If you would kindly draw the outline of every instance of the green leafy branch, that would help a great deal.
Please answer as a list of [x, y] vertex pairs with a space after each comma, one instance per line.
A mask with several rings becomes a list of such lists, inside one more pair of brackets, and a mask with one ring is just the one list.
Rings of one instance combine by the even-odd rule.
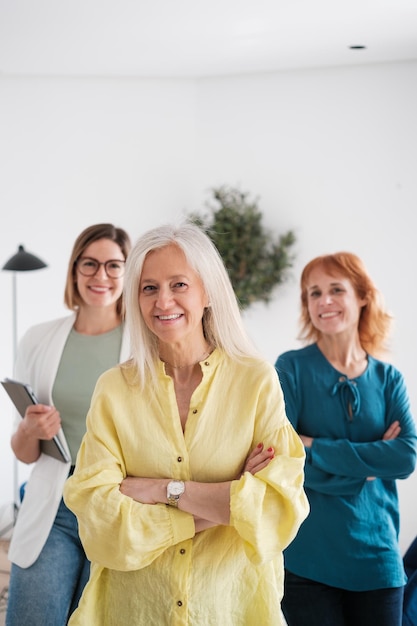
[[242, 309], [246, 308], [255, 301], [271, 302], [274, 288], [286, 280], [288, 269], [292, 266], [293, 258], [290, 251], [295, 242], [295, 234], [291, 231], [275, 238], [262, 226], [262, 215], [258, 207], [257, 199], [250, 201], [249, 194], [225, 185], [211, 190], [214, 199], [208, 203], [209, 213], [201, 216], [195, 213], [190, 214], [190, 219], [204, 230], [214, 243], [221, 254]]

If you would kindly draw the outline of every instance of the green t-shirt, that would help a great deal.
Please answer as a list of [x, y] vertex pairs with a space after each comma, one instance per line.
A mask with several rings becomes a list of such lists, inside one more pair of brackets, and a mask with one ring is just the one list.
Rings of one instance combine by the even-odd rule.
[[54, 404], [60, 413], [62, 425], [71, 455], [74, 464], [86, 428], [86, 416], [90, 406], [90, 401], [98, 377], [105, 371], [116, 365], [119, 361], [123, 330], [123, 324], [111, 331], [98, 335], [87, 335], [81, 334], [72, 329], [69, 335], [63, 351], [53, 388], [52, 395]]

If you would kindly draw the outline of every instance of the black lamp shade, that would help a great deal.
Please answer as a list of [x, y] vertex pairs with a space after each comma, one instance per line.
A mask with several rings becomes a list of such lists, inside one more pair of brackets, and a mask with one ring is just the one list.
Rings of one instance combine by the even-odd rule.
[[28, 271], [40, 269], [47, 267], [47, 265], [40, 259], [34, 255], [25, 251], [23, 245], [19, 245], [18, 252], [9, 259], [3, 267], [2, 270], [17, 271]]

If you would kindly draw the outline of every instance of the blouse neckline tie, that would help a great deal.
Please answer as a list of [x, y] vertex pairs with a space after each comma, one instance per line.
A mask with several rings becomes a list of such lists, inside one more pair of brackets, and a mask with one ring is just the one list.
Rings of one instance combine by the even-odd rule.
[[334, 396], [338, 393], [340, 393], [345, 414], [348, 421], [352, 422], [354, 417], [358, 415], [360, 410], [360, 395], [358, 390], [356, 381], [348, 378], [345, 376], [340, 376], [338, 380], [334, 385], [331, 391], [331, 395]]

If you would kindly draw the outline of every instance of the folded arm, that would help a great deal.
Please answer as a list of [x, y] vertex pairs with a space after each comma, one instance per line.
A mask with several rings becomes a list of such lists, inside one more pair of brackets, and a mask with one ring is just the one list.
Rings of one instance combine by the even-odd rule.
[[[205, 483], [193, 481], [185, 481], [185, 491], [178, 501], [178, 508], [193, 515], [196, 523], [196, 532], [219, 524], [228, 526], [230, 519], [230, 491], [231, 481], [216, 483]], [[143, 504], [168, 504], [167, 497], [167, 486], [170, 479], [133, 477], [129, 476], [120, 483], [120, 490], [122, 494], [130, 497]], [[254, 475], [269, 464], [274, 455], [274, 451], [272, 447], [266, 449], [261, 442], [250, 453], [238, 478], [246, 471]]]

